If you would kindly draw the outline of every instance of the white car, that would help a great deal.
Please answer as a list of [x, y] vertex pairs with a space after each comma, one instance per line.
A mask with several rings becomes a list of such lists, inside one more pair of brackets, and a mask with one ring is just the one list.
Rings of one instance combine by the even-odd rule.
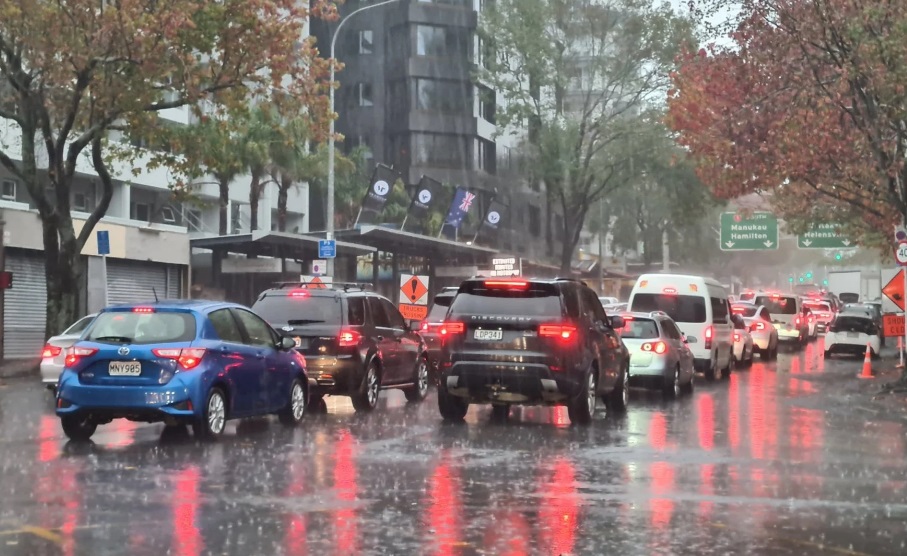
[[734, 363], [738, 366], [750, 366], [753, 364], [754, 350], [754, 340], [748, 327], [742, 317], [736, 314], [732, 314], [732, 318], [734, 326], [734, 340], [733, 349]]
[[777, 358], [778, 346], [778, 333], [774, 326], [770, 315], [765, 307], [751, 304], [738, 302], [732, 306], [733, 313], [742, 317], [750, 331], [754, 346], [754, 350], [758, 350], [761, 360], [769, 360]]
[[619, 299], [615, 297], [605, 296], [600, 296], [599, 299], [602, 305], [605, 306], [617, 304], [619, 303]]
[[95, 318], [98, 314], [91, 314], [80, 319], [59, 335], [51, 337], [47, 342], [42, 351], [42, 359], [40, 365], [41, 380], [46, 387], [51, 389], [55, 388], [64, 367], [65, 351], [70, 347], [81, 337], [82, 333]]
[[845, 311], [837, 315], [830, 325], [825, 337], [825, 356], [829, 357], [834, 354], [845, 353], [856, 355], [864, 355], [867, 345], [869, 345], [872, 357], [876, 358], [880, 352], [881, 344], [881, 332], [871, 316], [863, 313]]

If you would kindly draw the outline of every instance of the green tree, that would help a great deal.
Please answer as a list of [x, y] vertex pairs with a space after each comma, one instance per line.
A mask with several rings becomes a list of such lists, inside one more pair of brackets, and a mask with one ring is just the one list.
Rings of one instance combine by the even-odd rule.
[[627, 121], [656, 95], [666, 91], [669, 71], [680, 46], [691, 41], [691, 22], [675, 15], [667, 6], [654, 7], [648, 0], [609, 0], [593, 3], [580, 0], [498, 0], [484, 14], [481, 32], [486, 54], [479, 77], [492, 85], [506, 101], [496, 115], [500, 127], [512, 129], [528, 124], [527, 151], [529, 179], [544, 186], [550, 206], [556, 206], [565, 217], [559, 235], [564, 239], [559, 266], [568, 272], [589, 208], [626, 182], [620, 179], [628, 162], [625, 150], [615, 149], [615, 144], [634, 132]]
[[[12, 124], [21, 139], [0, 147], [0, 164], [24, 184], [37, 207], [42, 226], [47, 288], [46, 335], [56, 334], [76, 319], [84, 264], [81, 251], [111, 203], [114, 176], [128, 173], [129, 162], [137, 156], [136, 150], [112, 147], [106, 140], [115, 128], [134, 137], [156, 132], [159, 111], [185, 106], [198, 107], [204, 99], [226, 106], [245, 104], [249, 97], [280, 89], [303, 102], [323, 94], [326, 62], [317, 57], [312, 39], [300, 41], [308, 16], [334, 15], [329, 2], [300, 3], [293, 0], [222, 0], [216, 3], [193, 0], [110, 2], [91, 0], [32, 1], [0, 0], [0, 116]], [[71, 213], [71, 188], [76, 172], [85, 171], [90, 163], [103, 188], [99, 202], [77, 234]]]

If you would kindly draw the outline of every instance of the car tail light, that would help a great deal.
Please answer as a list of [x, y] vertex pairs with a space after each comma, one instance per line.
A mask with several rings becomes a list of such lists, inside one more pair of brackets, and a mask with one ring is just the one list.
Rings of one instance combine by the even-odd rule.
[[801, 323], [801, 319], [799, 316], [795, 318], [795, 326], [799, 326]]
[[89, 357], [98, 352], [98, 348], [76, 347], [71, 347], [66, 350], [65, 366], [72, 366], [79, 362], [82, 358]]
[[669, 295], [673, 295], [677, 294], [677, 289], [673, 287], [665, 287], [662, 292]]
[[289, 297], [298, 298], [306, 298], [310, 297], [310, 292], [304, 289], [294, 289], [289, 292]]
[[740, 333], [736, 333], [735, 331], [734, 336], [734, 341], [735, 343], [741, 341], [741, 337]]
[[446, 322], [441, 325], [440, 330], [440, 334], [443, 336], [447, 336], [457, 334], [461, 334], [465, 332], [465, 327], [464, 323], [460, 322]]
[[644, 352], [653, 352], [657, 354], [664, 354], [667, 350], [667, 344], [664, 342], [658, 341], [660, 342], [648, 342], [643, 344], [641, 348]]
[[754, 329], [757, 330], [764, 330], [766, 327], [765, 323], [761, 322], [758, 322], [754, 324]]
[[62, 348], [57, 346], [53, 346], [48, 344], [44, 348], [42, 352], [42, 358], [53, 358], [58, 356], [62, 352]]
[[552, 324], [544, 324], [539, 326], [539, 330], [538, 332], [540, 337], [556, 338], [562, 341], [570, 341], [576, 338], [577, 329], [574, 325]]
[[162, 358], [176, 360], [179, 366], [186, 370], [191, 370], [199, 366], [206, 352], [205, 348], [160, 348], [151, 350], [154, 355]]
[[358, 346], [363, 336], [358, 331], [346, 329], [341, 331], [338, 337], [338, 347], [353, 347]]
[[423, 331], [424, 332], [429, 330], [429, 323], [426, 321], [422, 321], [420, 327], [421, 331]]
[[704, 348], [707, 349], [711, 349], [713, 340], [714, 333], [714, 329], [712, 326], [708, 326], [705, 331], [705, 335]]
[[484, 280], [484, 286], [489, 289], [525, 290], [529, 288], [529, 282], [525, 280]]
[[154, 309], [151, 307], [134, 307], [131, 312], [138, 313], [147, 314], [154, 313]]

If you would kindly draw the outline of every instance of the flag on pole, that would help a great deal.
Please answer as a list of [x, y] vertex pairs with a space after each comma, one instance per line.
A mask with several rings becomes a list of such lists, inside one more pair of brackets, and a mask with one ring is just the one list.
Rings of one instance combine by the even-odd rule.
[[368, 189], [363, 199], [359, 214], [356, 221], [358, 223], [364, 212], [371, 213], [377, 215], [383, 212], [396, 182], [400, 177], [400, 174], [391, 168], [382, 164], [377, 164], [373, 172]]
[[481, 236], [489, 239], [493, 238], [504, 225], [504, 219], [507, 207], [501, 202], [494, 200], [490, 204], [487, 212], [477, 231], [473, 241], [475, 241]]

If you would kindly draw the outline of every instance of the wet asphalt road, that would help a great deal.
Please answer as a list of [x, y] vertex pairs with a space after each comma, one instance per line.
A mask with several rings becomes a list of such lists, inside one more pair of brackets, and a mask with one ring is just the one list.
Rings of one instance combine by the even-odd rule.
[[822, 361], [820, 340], [802, 352], [735, 372], [729, 381], [707, 383], [699, 376], [694, 394], [669, 402], [658, 394], [634, 390], [629, 413], [621, 417], [600, 415], [591, 428], [570, 427], [565, 409], [529, 408], [515, 410], [507, 423], [492, 423], [488, 407], [472, 407], [464, 425], [442, 425], [433, 395], [420, 406], [407, 406], [400, 392], [385, 393], [381, 409], [370, 415], [356, 415], [346, 398], [330, 399], [328, 415], [309, 415], [303, 427], [289, 431], [270, 419], [231, 425], [225, 438], [215, 444], [198, 444], [190, 437], [161, 438], [162, 426], [119, 422], [100, 428], [91, 446], [68, 445], [52, 412], [50, 395], [33, 382], [13, 381], [0, 388], [0, 555], [195, 555], [410, 554], [416, 555], [521, 554], [907, 554], [907, 429], [902, 421], [867, 410], [868, 396], [852, 393], [861, 360]]

